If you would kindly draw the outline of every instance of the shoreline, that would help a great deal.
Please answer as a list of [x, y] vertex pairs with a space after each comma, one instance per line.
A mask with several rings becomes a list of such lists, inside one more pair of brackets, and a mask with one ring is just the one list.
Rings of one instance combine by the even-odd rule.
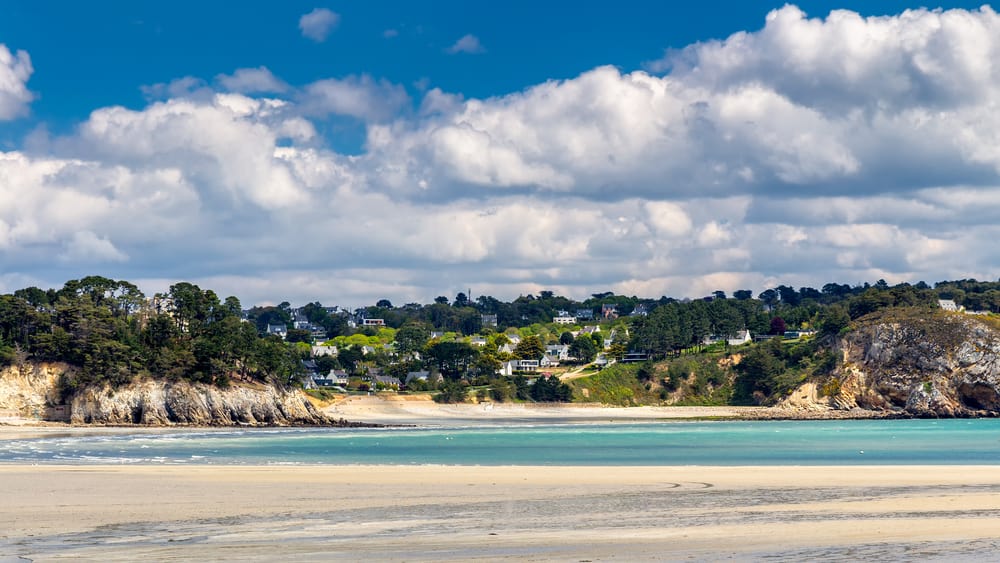
[[905, 419], [914, 417], [888, 411], [813, 409], [781, 407], [735, 406], [639, 406], [627, 407], [609, 406], [598, 403], [436, 403], [429, 396], [380, 394], [371, 396], [349, 396], [330, 403], [314, 405], [330, 420], [330, 424], [304, 425], [203, 425], [181, 424], [145, 425], [77, 424], [7, 416], [0, 419], [0, 440], [23, 437], [39, 437], [62, 432], [118, 433], [140, 432], [154, 433], [173, 430], [232, 430], [241, 429], [355, 427], [361, 428], [424, 427], [442, 427], [490, 424], [553, 424], [646, 423], [696, 421], [837, 420]]
[[416, 396], [383, 394], [372, 396], [351, 396], [321, 407], [321, 411], [328, 416], [348, 420], [391, 425], [444, 426], [458, 424], [502, 423], [592, 423], [625, 422], [633, 423], [696, 420], [827, 420], [900, 418], [896, 413], [860, 410], [842, 411], [823, 409], [742, 406], [647, 406], [617, 407], [594, 403], [497, 403], [491, 402], [450, 404], [436, 403], [427, 396]]
[[916, 553], [972, 558], [1000, 547], [1000, 474], [995, 466], [611, 466], [324, 466], [5, 466], [0, 466], [6, 499], [0, 507], [0, 557], [101, 559], [113, 561], [205, 558], [225, 561], [274, 559], [459, 560], [479, 559], [590, 560], [618, 559], [643, 560], [783, 557], [787, 559], [856, 558], [859, 554], [884, 559]]

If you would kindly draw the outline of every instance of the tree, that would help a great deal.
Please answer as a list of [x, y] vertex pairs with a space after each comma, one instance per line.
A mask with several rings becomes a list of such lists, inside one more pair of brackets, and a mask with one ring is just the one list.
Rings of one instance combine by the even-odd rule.
[[514, 353], [516, 358], [526, 360], [538, 360], [545, 354], [545, 349], [541, 341], [538, 336], [533, 335], [525, 337], [515, 348]]
[[590, 337], [592, 341], [595, 345], [597, 352], [604, 350], [604, 337], [599, 332], [591, 333]]
[[461, 378], [468, 370], [479, 354], [479, 350], [464, 342], [453, 342], [433, 342], [426, 347], [427, 360], [434, 364], [445, 378], [456, 380]]
[[520, 374], [519, 374], [514, 377], [513, 382], [515, 389], [515, 395], [518, 400], [531, 400], [530, 389], [527, 378]]
[[783, 359], [783, 346], [780, 340], [776, 338], [760, 345], [752, 347], [744, 356], [741, 362], [736, 366], [741, 375], [739, 383], [745, 394], [757, 392], [761, 393], [765, 396], [771, 394], [776, 385], [776, 378], [784, 372], [785, 366]]
[[592, 362], [597, 355], [598, 351], [596, 346], [591, 338], [583, 337], [574, 340], [574, 341], [570, 346], [569, 355], [583, 362], [588, 363]]
[[312, 343], [312, 335], [310, 331], [305, 329], [287, 329], [286, 341], [290, 343], [302, 342], [307, 343]]
[[784, 320], [780, 317], [776, 317], [772, 318], [770, 324], [770, 329], [769, 334], [774, 335], [783, 335], [786, 331], [786, 325]]
[[469, 299], [465, 293], [459, 292], [456, 296], [453, 305], [455, 307], [465, 307], [470, 305]]
[[430, 337], [430, 329], [424, 323], [416, 322], [407, 322], [395, 333], [396, 351], [403, 356], [408, 355], [423, 349]]
[[514, 398], [516, 390], [512, 382], [504, 378], [493, 378], [490, 383], [490, 389], [489, 394], [491, 399], [498, 402], [503, 402], [508, 401]]
[[387, 309], [391, 309], [393, 307], [391, 301], [387, 299], [381, 299], [377, 301], [375, 306], [379, 308]]
[[783, 285], [779, 285], [776, 289], [780, 297], [780, 301], [785, 305], [794, 306], [798, 305], [800, 298], [799, 293], [792, 287]]
[[744, 289], [745, 290], [740, 290], [734, 291], [733, 296], [735, 299], [743, 301], [748, 300], [752, 298], [752, 291]]
[[348, 372], [353, 374], [357, 373], [358, 365], [363, 359], [364, 355], [359, 346], [347, 346], [339, 349], [338, 358], [343, 368]]
[[493, 353], [481, 353], [472, 366], [473, 370], [478, 376], [489, 377], [496, 375], [502, 366], [501, 362]]
[[780, 300], [780, 293], [775, 289], [768, 289], [758, 294], [758, 299], [762, 301], [767, 305], [771, 307], [775, 307]]
[[831, 305], [823, 310], [820, 314], [818, 322], [818, 328], [823, 335], [838, 335], [849, 326], [851, 320], [847, 310], [842, 305]]
[[621, 360], [626, 354], [627, 350], [624, 344], [618, 342], [611, 345], [608, 350], [608, 355], [616, 359], [617, 360]]
[[529, 392], [532, 399], [541, 402], [567, 402], [571, 400], [572, 396], [572, 390], [567, 384], [560, 382], [559, 378], [553, 375], [539, 377], [531, 387]]
[[456, 381], [447, 381], [441, 385], [440, 392], [434, 398], [435, 402], [446, 403], [460, 403], [466, 401], [468, 389], [462, 382]]
[[565, 345], [571, 345], [575, 339], [572, 333], [568, 331], [564, 331], [560, 336], [560, 344]]
[[435, 303], [440, 304], [448, 304], [449, 301], [447, 297], [443, 296], [439, 296], [434, 299]]

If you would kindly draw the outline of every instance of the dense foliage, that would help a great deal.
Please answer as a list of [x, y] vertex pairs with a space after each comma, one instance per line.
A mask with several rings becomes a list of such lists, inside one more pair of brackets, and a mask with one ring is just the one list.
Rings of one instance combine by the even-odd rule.
[[300, 366], [295, 352], [277, 337], [261, 338], [255, 326], [241, 321], [239, 301], [234, 296], [222, 300], [213, 292], [188, 283], [174, 284], [167, 293], [149, 301], [132, 283], [95, 276], [67, 282], [62, 289], [45, 291], [30, 288], [0, 297], [0, 353], [7, 362], [22, 362], [29, 359], [65, 362], [79, 367], [65, 383], [66, 392], [90, 383], [122, 384], [142, 375], [227, 385], [233, 376], [250, 380], [288, 382]]
[[[830, 368], [822, 341], [849, 330], [853, 319], [894, 307], [929, 308], [946, 298], [967, 309], [1000, 312], [1000, 282], [960, 281], [889, 285], [885, 281], [854, 286], [830, 283], [819, 289], [780, 285], [755, 295], [749, 290], [738, 290], [730, 297], [721, 291], [697, 300], [644, 299], [599, 292], [580, 302], [545, 291], [504, 302], [487, 295], [472, 299], [460, 292], [453, 300], [442, 296], [430, 304], [393, 305], [387, 298], [354, 312], [313, 302], [294, 309], [288, 302], [241, 311], [240, 300], [180, 282], [150, 300], [132, 283], [94, 276], [67, 282], [60, 290], [28, 288], [0, 297], [0, 363], [21, 363], [31, 360], [67, 362], [78, 367], [66, 384], [67, 391], [89, 383], [122, 384], [142, 375], [227, 385], [233, 377], [249, 381], [292, 382], [301, 372], [314, 344], [326, 341], [337, 350], [334, 355], [313, 357], [315, 369], [323, 373], [343, 369], [352, 377], [381, 372], [405, 380], [408, 373], [428, 369], [444, 377], [444, 400], [463, 400], [474, 381], [483, 395], [498, 400], [568, 400], [570, 389], [555, 378], [540, 377], [532, 385], [522, 376], [507, 378], [496, 376], [507, 361], [544, 359], [549, 345], [568, 345], [569, 363], [586, 364], [600, 357], [622, 361], [630, 352], [665, 364], [615, 368], [590, 382], [595, 393], [618, 404], [654, 400], [751, 403], [783, 394], [804, 378]], [[819, 336], [806, 346], [772, 341], [748, 346], [740, 367], [722, 366], [730, 338], [746, 331], [756, 336], [813, 331]], [[576, 324], [562, 325], [552, 322], [557, 315], [580, 316]], [[274, 326], [283, 329], [285, 337], [265, 336]], [[363, 319], [380, 319], [385, 325], [364, 327]], [[599, 331], [584, 331], [582, 326], [600, 324]], [[432, 389], [436, 383], [413, 383]]]

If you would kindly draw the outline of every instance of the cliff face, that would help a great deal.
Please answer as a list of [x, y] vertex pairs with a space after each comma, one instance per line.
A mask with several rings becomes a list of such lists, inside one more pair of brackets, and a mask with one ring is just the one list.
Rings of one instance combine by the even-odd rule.
[[830, 391], [825, 399], [831, 406], [841, 409], [857, 408], [898, 412], [903, 415], [955, 417], [1000, 415], [1000, 333], [976, 317], [938, 312], [901, 314], [894, 312], [885, 315], [861, 320], [856, 328], [839, 342], [844, 363], [827, 387]]
[[33, 418], [44, 417], [47, 409], [59, 402], [59, 396], [57, 387], [60, 377], [67, 369], [66, 365], [52, 364], [29, 364], [19, 367], [11, 366], [0, 369], [0, 412], [3, 416]]
[[221, 426], [234, 425], [306, 425], [329, 424], [329, 420], [315, 409], [300, 393], [285, 391], [269, 386], [250, 387], [238, 386], [222, 389], [201, 384], [147, 380], [119, 388], [97, 387], [86, 388], [74, 395], [71, 404], [71, 422], [79, 423], [163, 425], [172, 423]]
[[[207, 385], [157, 380], [140, 380], [128, 385], [116, 388], [104, 387], [91, 387], [80, 390], [71, 399], [69, 405], [70, 422], [77, 424], [134, 424], [157, 425], [182, 424], [219, 426], [242, 425], [311, 425], [348, 424], [343, 421], [333, 421], [315, 409], [301, 392], [262, 385], [234, 385], [226, 390]], [[58, 401], [58, 383], [60, 375], [70, 368], [60, 365], [29, 365], [21, 369], [11, 367], [0, 371], [0, 410], [11, 416], [43, 418]]]

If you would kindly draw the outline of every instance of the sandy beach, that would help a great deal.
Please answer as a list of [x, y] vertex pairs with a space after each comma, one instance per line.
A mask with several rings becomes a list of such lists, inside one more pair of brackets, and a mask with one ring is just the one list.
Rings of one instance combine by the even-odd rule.
[[729, 418], [733, 419], [756, 418], [783, 418], [795, 413], [764, 407], [717, 406], [701, 407], [669, 406], [615, 407], [584, 403], [522, 403], [440, 404], [423, 395], [400, 395], [383, 394], [376, 396], [351, 396], [323, 408], [323, 412], [332, 417], [367, 423], [431, 426], [464, 425], [502, 423], [532, 424], [551, 423], [644, 422], [685, 419]]
[[384, 466], [265, 467], [89, 466], [0, 466], [0, 560], [141, 560], [450, 560], [696, 560], [780, 558], [794, 560], [825, 557], [862, 558], [977, 559], [1000, 548], [1000, 471], [990, 466], [934, 467], [494, 467]]
[[[995, 466], [705, 467], [578, 467], [377, 465], [363, 466], [0, 465], [0, 562], [31, 560], [172, 561], [198, 559], [217, 561], [326, 560], [424, 561], [512, 560], [543, 561], [737, 560], [900, 559], [977, 561], [1000, 550], [1000, 473]], [[325, 407], [329, 415], [367, 422], [445, 426], [513, 423], [634, 422], [692, 418], [749, 416], [744, 407], [661, 407], [613, 408], [588, 405], [440, 405], [424, 399], [360, 397]], [[57, 425], [0, 426], [0, 447], [4, 440], [96, 434], [177, 432], [170, 428], [72, 427]]]

